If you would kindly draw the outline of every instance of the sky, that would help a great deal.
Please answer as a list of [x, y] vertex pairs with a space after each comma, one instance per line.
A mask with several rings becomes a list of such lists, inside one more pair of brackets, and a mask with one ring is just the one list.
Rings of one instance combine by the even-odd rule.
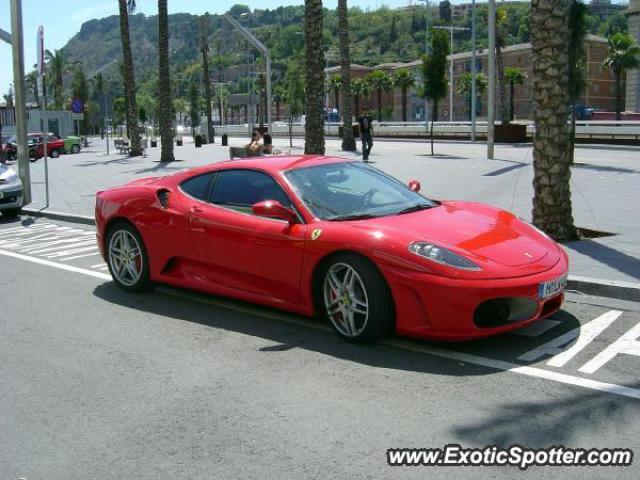
[[[45, 48], [51, 50], [63, 47], [80, 29], [81, 25], [88, 20], [118, 14], [118, 0], [58, 0], [54, 2], [41, 0], [22, 0], [25, 60], [25, 71], [29, 71], [36, 60], [36, 32], [39, 25], [44, 26]], [[223, 13], [236, 3], [247, 5], [251, 8], [270, 9], [280, 6], [304, 4], [304, 0], [263, 0], [259, 1], [241, 0], [168, 0], [169, 13], [183, 12], [201, 14], [207, 11], [211, 13]], [[13, 80], [11, 46], [0, 40], [0, 94], [6, 93]], [[415, 4], [421, 3], [416, 0], [348, 0], [349, 6], [358, 6], [364, 9], [374, 9], [384, 5], [393, 8], [407, 6], [411, 1]], [[0, 28], [10, 33], [10, 0], [0, 0]], [[151, 15], [157, 14], [157, 0], [137, 0], [136, 12]], [[323, 0], [324, 8], [336, 8], [338, 0]], [[471, 0], [451, 0], [452, 4], [469, 2]]]

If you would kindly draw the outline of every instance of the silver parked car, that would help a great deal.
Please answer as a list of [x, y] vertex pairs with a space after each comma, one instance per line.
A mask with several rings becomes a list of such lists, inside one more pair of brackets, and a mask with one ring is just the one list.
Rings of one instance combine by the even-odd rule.
[[5, 165], [0, 164], [0, 211], [4, 216], [11, 217], [16, 217], [20, 212], [23, 202], [23, 186], [15, 170]]

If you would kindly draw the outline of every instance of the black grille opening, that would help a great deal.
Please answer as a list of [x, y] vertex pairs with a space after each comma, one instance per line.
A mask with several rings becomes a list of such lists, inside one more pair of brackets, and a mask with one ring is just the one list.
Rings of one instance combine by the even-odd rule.
[[474, 316], [474, 323], [481, 328], [487, 328], [503, 326], [511, 323], [518, 322], [530, 319], [535, 316], [537, 309], [537, 302], [533, 299], [521, 297], [506, 297], [488, 300], [480, 304], [476, 309]]

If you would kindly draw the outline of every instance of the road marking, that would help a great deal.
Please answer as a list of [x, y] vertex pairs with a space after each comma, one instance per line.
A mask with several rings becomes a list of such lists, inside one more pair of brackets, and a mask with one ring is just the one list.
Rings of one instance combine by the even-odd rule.
[[536, 337], [540, 336], [549, 330], [555, 327], [561, 323], [560, 321], [551, 319], [544, 319], [536, 322], [526, 327], [521, 328], [510, 332], [512, 334], [529, 337]]
[[111, 275], [106, 274], [69, 265], [55, 262], [35, 257], [24, 255], [17, 253], [0, 249], [0, 255], [11, 257], [35, 263], [76, 273], [79, 273], [91, 276], [105, 280], [110, 280], [112, 279]]
[[[562, 367], [581, 351], [614, 321], [623, 313], [621, 311], [611, 310], [593, 320], [558, 337], [516, 358], [521, 361], [530, 362], [535, 361], [546, 355], [554, 355], [546, 364], [555, 367]], [[576, 343], [568, 349], [563, 348], [568, 344], [577, 339]]]
[[591, 360], [577, 370], [584, 373], [592, 374], [606, 363], [611, 360], [617, 355], [621, 353], [637, 356], [640, 356], [640, 343], [637, 338], [640, 337], [640, 322], [613, 343], [608, 346]]
[[[417, 352], [477, 365], [496, 370], [511, 372], [527, 376], [590, 389], [636, 399], [640, 399], [640, 389], [633, 388], [579, 377], [527, 366], [521, 366], [510, 362], [482, 357], [471, 354], [441, 349], [424, 345], [415, 345], [404, 340], [390, 339], [380, 343], [405, 350]], [[239, 305], [226, 300], [216, 300], [212, 298], [203, 298], [193, 293], [162, 287], [158, 289], [173, 296], [219, 307], [238, 312], [286, 322], [325, 331], [331, 330], [325, 325], [320, 324], [285, 313], [265, 312], [251, 305]], [[0, 255], [11, 257], [59, 269], [82, 274], [105, 280], [112, 280], [111, 275], [25, 255], [0, 249]], [[637, 336], [634, 328], [632, 334]], [[640, 328], [640, 323], [636, 328]]]

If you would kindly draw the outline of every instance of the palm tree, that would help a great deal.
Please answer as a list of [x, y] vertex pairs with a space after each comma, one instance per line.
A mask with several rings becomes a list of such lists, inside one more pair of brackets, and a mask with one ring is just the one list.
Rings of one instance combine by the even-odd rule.
[[40, 106], [40, 102], [38, 90], [38, 73], [35, 69], [26, 75], [25, 80], [26, 84], [26, 88], [32, 92], [34, 99], [35, 103]]
[[353, 133], [352, 102], [351, 59], [349, 33], [347, 0], [339, 0], [337, 9], [338, 21], [338, 31], [340, 60], [341, 82], [340, 86], [342, 97], [342, 103], [339, 108], [342, 117], [343, 129], [342, 143], [341, 147], [343, 151], [356, 151], [356, 145]]
[[124, 82], [124, 90], [126, 105], [126, 121], [129, 133], [130, 141], [130, 156], [137, 156], [142, 155], [142, 147], [138, 129], [137, 110], [135, 94], [135, 88], [134, 69], [131, 48], [128, 17], [136, 8], [135, 0], [118, 0], [119, 4], [119, 18], [122, 48], [123, 52], [123, 66], [122, 70]]
[[209, 70], [208, 54], [209, 50], [208, 41], [208, 30], [209, 20], [208, 13], [200, 17], [200, 45], [203, 61], [203, 80], [205, 97], [207, 121], [207, 141], [213, 143], [214, 141], [214, 133], [212, 117], [212, 99], [211, 84]]
[[568, 50], [569, 32], [567, 25], [570, 3], [566, 0], [532, 0], [531, 7], [532, 76], [536, 79], [533, 93], [535, 132], [533, 143], [534, 191], [532, 217], [534, 224], [558, 241], [576, 240], [577, 234], [572, 214], [572, 205], [570, 183], [571, 172], [570, 165], [568, 128], [566, 114], [569, 104], [568, 77], [569, 73]]
[[63, 77], [66, 71], [67, 65], [66, 59], [62, 50], [61, 49], [52, 51], [46, 50], [45, 54], [48, 64], [48, 68], [50, 71], [54, 100], [54, 109], [59, 110], [63, 108], [64, 100], [64, 94]]
[[173, 118], [169, 64], [169, 55], [168, 42], [169, 38], [168, 21], [168, 0], [158, 0], [159, 62], [158, 96], [159, 98], [159, 126], [161, 141], [161, 163], [175, 161], [173, 149]]
[[505, 67], [503, 75], [506, 81], [509, 85], [509, 108], [508, 123], [514, 120], [514, 97], [515, 85], [522, 85], [527, 77], [525, 73], [521, 69], [517, 67]]
[[357, 78], [351, 81], [351, 86], [354, 102], [355, 108], [355, 112], [356, 116], [360, 114], [360, 101], [361, 97], [365, 97], [369, 95], [371, 91], [371, 87], [369, 83], [366, 78]]
[[569, 95], [571, 107], [570, 146], [570, 156], [571, 162], [573, 165], [575, 138], [576, 107], [587, 86], [587, 72], [586, 55], [585, 38], [588, 32], [587, 18], [589, 11], [588, 7], [580, 0], [571, 0], [568, 26], [569, 32], [568, 54], [569, 60]]
[[[472, 97], [472, 73], [467, 72], [461, 75], [460, 75], [457, 81], [457, 86], [456, 93], [467, 99], [468, 103], [469, 120], [471, 121], [472, 101], [474, 100]], [[481, 98], [488, 86], [488, 79], [483, 73], [476, 73], [475, 78], [476, 88], [476, 92]]]
[[397, 72], [393, 79], [394, 86], [401, 89], [402, 97], [402, 118], [405, 123], [407, 120], [407, 96], [409, 88], [412, 88], [416, 83], [416, 79], [414, 74], [409, 70], [404, 69]]
[[324, 154], [325, 149], [324, 134], [324, 117], [323, 108], [324, 86], [324, 54], [322, 46], [323, 36], [323, 13], [321, 0], [305, 0], [304, 34], [305, 38], [305, 110], [306, 114], [305, 133], [305, 154]]
[[340, 95], [341, 85], [342, 81], [340, 76], [336, 75], [329, 80], [328, 87], [333, 90], [336, 109], [340, 110]]
[[367, 74], [367, 79], [371, 85], [374, 90], [375, 88], [377, 95], [377, 115], [379, 123], [382, 119], [382, 92], [390, 90], [393, 86], [393, 82], [391, 78], [387, 74], [380, 70], [376, 70]]
[[633, 37], [624, 33], [617, 33], [609, 38], [609, 44], [608, 55], [603, 64], [604, 67], [613, 71], [615, 78], [616, 116], [616, 120], [621, 120], [622, 102], [622, 82], [623, 74], [626, 70], [640, 67], [640, 48], [635, 43]]
[[281, 103], [287, 101], [287, 91], [283, 85], [277, 85], [273, 90], [273, 98], [275, 105], [276, 121], [280, 121], [280, 111]]

